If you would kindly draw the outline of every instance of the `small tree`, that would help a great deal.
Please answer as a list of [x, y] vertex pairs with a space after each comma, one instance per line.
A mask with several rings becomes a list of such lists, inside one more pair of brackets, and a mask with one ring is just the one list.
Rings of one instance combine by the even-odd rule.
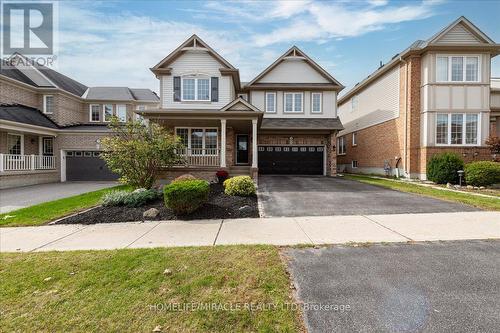
[[500, 154], [500, 137], [495, 136], [491, 136], [486, 140], [485, 144], [489, 146], [492, 155], [493, 154]]
[[181, 161], [181, 159], [176, 150], [182, 147], [179, 141], [165, 129], [159, 125], [152, 122], [147, 126], [140, 122], [128, 122], [124, 124], [119, 122], [117, 118], [113, 118], [109, 126], [114, 134], [101, 140], [104, 149], [102, 156], [111, 170], [120, 175], [120, 181], [137, 188], [151, 188], [157, 179], [158, 175], [158, 171], [160, 167], [169, 167]]

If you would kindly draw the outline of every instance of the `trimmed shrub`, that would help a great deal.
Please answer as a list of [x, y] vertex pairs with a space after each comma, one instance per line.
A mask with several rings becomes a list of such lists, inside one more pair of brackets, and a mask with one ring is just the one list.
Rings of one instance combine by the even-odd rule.
[[209, 184], [206, 180], [188, 180], [177, 182], [175, 182], [165, 186], [163, 190], [164, 194], [165, 205], [174, 211], [175, 215], [183, 215], [191, 213], [207, 202], [210, 190]]
[[431, 158], [427, 164], [427, 179], [432, 181], [438, 184], [443, 184], [450, 183], [455, 184], [459, 182], [459, 179], [457, 171], [459, 170], [463, 170], [464, 166], [464, 162], [462, 160], [457, 154], [453, 153], [444, 153], [435, 155]]
[[237, 176], [228, 179], [224, 181], [225, 194], [235, 196], [251, 196], [256, 194], [256, 187], [253, 181], [249, 176]]
[[496, 162], [486, 161], [479, 161], [477, 162], [473, 162], [465, 166], [465, 175], [466, 181], [468, 185], [479, 186], [486, 186], [498, 183], [500, 183], [500, 163]]
[[194, 176], [190, 174], [185, 174], [180, 176], [179, 176], [172, 180], [171, 183], [181, 182], [183, 181], [190, 180], [194, 180], [198, 179]]
[[113, 191], [104, 195], [102, 201], [103, 206], [117, 206], [138, 207], [142, 206], [149, 202], [153, 201], [157, 199], [161, 196], [161, 193], [156, 190], [152, 189], [148, 190], [144, 189], [138, 189], [132, 192], [124, 191]]

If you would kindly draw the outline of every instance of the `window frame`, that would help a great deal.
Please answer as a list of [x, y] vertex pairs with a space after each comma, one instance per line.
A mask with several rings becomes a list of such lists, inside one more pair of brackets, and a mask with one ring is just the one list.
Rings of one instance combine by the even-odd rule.
[[[54, 156], [54, 138], [52, 137], [42, 137], [42, 152], [41, 152], [43, 156]], [[50, 153], [46, 152], [46, 142], [49, 141], [51, 142], [51, 146], [52, 150]]]
[[[114, 116], [114, 109], [113, 104], [103, 104], [103, 122], [110, 122], [112, 117]], [[106, 118], [106, 106], [111, 106], [111, 114], [109, 119]]]
[[[89, 121], [92, 122], [100, 122], [101, 120], [101, 112], [100, 108], [101, 108], [100, 104], [89, 104]], [[93, 118], [93, 112], [92, 107], [93, 107], [96, 106], [98, 107], [98, 120], [92, 120]]]
[[[119, 121], [123, 123], [127, 122], [127, 105], [125, 104], [116, 104], [115, 109], [114, 115], [118, 118]], [[120, 107], [123, 107], [124, 109], [124, 120], [120, 119], [119, 115], [119, 111], [118, 113]]]
[[[7, 133], [7, 150], [9, 155], [13, 155], [20, 156], [24, 155], [24, 134], [14, 133]], [[20, 137], [20, 154], [13, 154], [10, 152], [9, 141], [9, 136], [16, 136]]]
[[[185, 146], [186, 149], [194, 149], [192, 148], [191, 147], [191, 137], [192, 129], [202, 129], [202, 148], [193, 148], [196, 149], [201, 149], [203, 153], [199, 154], [193, 154], [192, 152], [192, 155], [201, 156], [216, 156], [219, 152], [219, 128], [217, 127], [192, 127], [180, 126], [174, 128], [174, 132], [176, 137], [178, 136], [177, 134], [177, 130], [180, 129], [187, 129], [187, 137], [188, 141], [186, 145]], [[206, 148], [206, 130], [215, 130], [216, 136], [216, 148]], [[207, 154], [206, 151], [208, 149], [214, 149], [216, 150], [216, 154]]]
[[[481, 55], [473, 54], [468, 55], [460, 54], [437, 54], [435, 61], [435, 79], [437, 83], [456, 83], [460, 84], [467, 83], [481, 83]], [[462, 58], [462, 81], [452, 81], [452, 58]], [[477, 79], [473, 81], [467, 80], [467, 58], [477, 58]], [[447, 58], [447, 80], [438, 80], [438, 62], [439, 58]]]
[[358, 168], [358, 161], [356, 160], [352, 160], [351, 163], [351, 168], [356, 169]]
[[[345, 136], [342, 136], [337, 138], [337, 155], [346, 155], [347, 150], [347, 146], [345, 140]], [[341, 149], [342, 148], [344, 149]]]
[[[311, 113], [318, 114], [319, 114], [323, 112], [322, 105], [322, 97], [323, 93], [321, 92], [311, 92]], [[319, 95], [319, 111], [314, 111], [314, 95]]]
[[352, 132], [352, 146], [357, 146], [357, 132]]
[[[54, 95], [50, 94], [46, 94], [48, 95], [43, 95], [43, 113], [46, 114], [53, 114], [54, 112]], [[48, 97], [52, 98], [52, 110], [49, 112], [47, 109], [47, 99]]]
[[351, 99], [351, 107], [350, 111], [353, 112], [357, 111], [359, 106], [359, 95], [355, 94], [357, 95], [352, 96]]
[[[434, 127], [434, 142], [436, 146], [447, 147], [453, 146], [454, 147], [467, 146], [472, 147], [477, 146], [481, 146], [481, 113], [470, 112], [468, 113], [458, 112], [446, 113], [442, 112], [438, 112], [436, 115], [436, 119]], [[452, 133], [451, 134], [452, 122], [452, 115], [462, 115], [462, 138], [461, 143], [455, 144], [451, 143]], [[447, 143], [437, 143], [437, 134], [437, 119], [438, 115], [447, 115]], [[467, 115], [477, 115], [476, 134], [476, 143], [466, 143], [467, 127], [466, 129], [467, 121]]]
[[[268, 113], [277, 113], [277, 93], [275, 92], [265, 92], [265, 112]], [[268, 107], [267, 98], [268, 95], [273, 95], [274, 97], [274, 109], [273, 111], [269, 111]]]
[[[300, 113], [304, 113], [304, 92], [284, 92], [283, 95], [283, 112], [286, 113], [293, 113], [297, 114]], [[292, 95], [292, 111], [287, 111], [286, 108], [286, 96], [288, 95]], [[295, 105], [296, 107], [295, 99], [295, 95], [301, 95], [301, 110], [299, 111], [295, 111]]]
[[[181, 76], [181, 94], [180, 92], [181, 102], [211, 102], [212, 97], [211, 92], [212, 92], [211, 81], [211, 77], [206, 76], [202, 76], [184, 75], [186, 76]], [[193, 79], [194, 81], [194, 99], [185, 99], [184, 96], [184, 80], [186, 80], [187, 79]], [[208, 82], [208, 99], [199, 99], [198, 96], [198, 80], [207, 80]]]

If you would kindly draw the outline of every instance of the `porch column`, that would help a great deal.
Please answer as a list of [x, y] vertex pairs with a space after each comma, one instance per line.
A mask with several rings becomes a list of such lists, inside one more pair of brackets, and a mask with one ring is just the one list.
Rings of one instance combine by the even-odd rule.
[[221, 168], [225, 168], [226, 166], [226, 119], [221, 119], [221, 140], [220, 159], [220, 166]]
[[258, 160], [257, 141], [257, 119], [252, 119], [252, 168], [256, 168], [258, 167], [258, 163], [257, 158]]

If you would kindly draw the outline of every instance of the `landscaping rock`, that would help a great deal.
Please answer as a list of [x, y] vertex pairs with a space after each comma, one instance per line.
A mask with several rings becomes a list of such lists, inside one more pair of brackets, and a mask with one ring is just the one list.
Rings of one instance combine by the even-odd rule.
[[480, 186], [479, 188], [480, 190], [484, 190], [486, 188], [484, 186]]
[[253, 211], [253, 208], [248, 205], [243, 205], [245, 206], [240, 207], [238, 210], [243, 213], [249, 213]]
[[172, 270], [168, 268], [166, 268], [163, 273], [165, 275], [171, 275], [172, 274]]
[[158, 216], [159, 212], [159, 210], [155, 208], [150, 208], [143, 213], [143, 217], [146, 218], [156, 218]]
[[451, 183], [447, 183], [446, 186], [448, 188], [452, 188], [452, 187]]
[[475, 186], [474, 189], [475, 190], [479, 190], [479, 187]]
[[467, 188], [468, 189], [472, 189], [475, 188], [471, 185], [467, 185], [466, 189]]

